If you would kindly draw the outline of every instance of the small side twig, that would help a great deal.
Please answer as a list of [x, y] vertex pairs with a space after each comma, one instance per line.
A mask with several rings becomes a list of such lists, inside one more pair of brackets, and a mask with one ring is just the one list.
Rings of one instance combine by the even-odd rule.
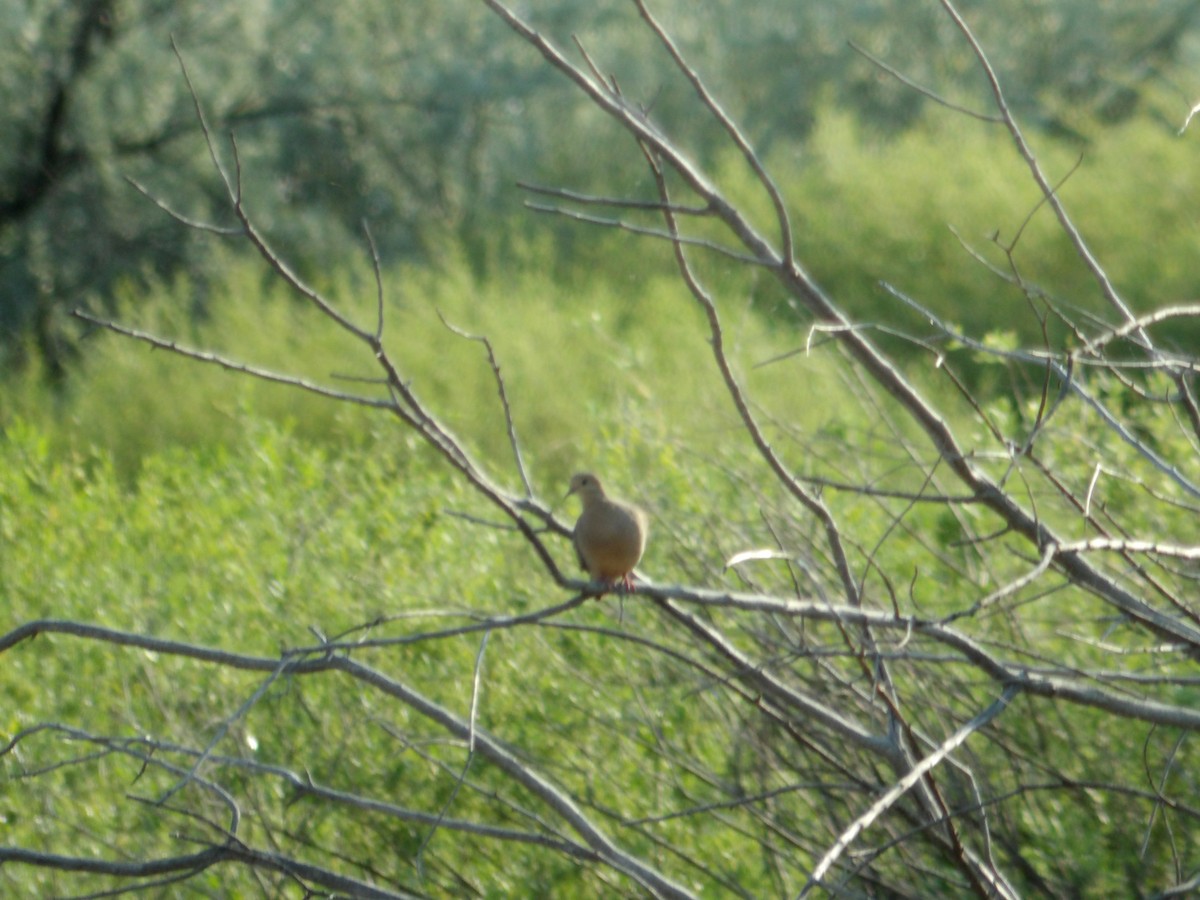
[[170, 339], [166, 339], [95, 315], [79, 308], [71, 311], [72, 316], [88, 323], [196, 361], [262, 380], [301, 390], [334, 400], [379, 409], [393, 410], [396, 404], [390, 399], [363, 396], [334, 390], [303, 378], [258, 367], [217, 354], [188, 347]]
[[466, 340], [483, 343], [497, 388], [505, 419], [507, 435], [516, 465], [528, 498], [532, 498], [535, 493], [527, 471], [517, 435], [505, 381], [491, 341], [486, 335], [478, 335], [467, 332], [448, 321], [441, 311], [437, 310], [438, 318], [449, 331]]
[[704, 83], [699, 74], [685, 59], [679, 47], [649, 10], [643, 0], [634, 0], [641, 16], [659, 40], [676, 66], [689, 82], [709, 112], [723, 129], [737, 148], [766, 192], [773, 207], [780, 234], [779, 241], [782, 254], [782, 264], [785, 269], [792, 269], [795, 263], [795, 250], [790, 217], [782, 194], [747, 138]]
[[846, 42], [850, 48], [875, 66], [901, 83], [938, 104], [949, 109], [980, 121], [995, 124], [1003, 124], [1003, 119], [999, 116], [979, 112], [951, 101], [925, 86], [912, 79], [870, 52], [852, 39]]

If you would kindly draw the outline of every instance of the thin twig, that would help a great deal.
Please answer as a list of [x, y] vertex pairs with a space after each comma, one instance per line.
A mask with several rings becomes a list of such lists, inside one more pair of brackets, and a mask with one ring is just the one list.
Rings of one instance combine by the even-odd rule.
[[[534, 212], [552, 214], [583, 223], [613, 228], [634, 234], [669, 241], [676, 240], [671, 235], [659, 229], [630, 223], [623, 220], [592, 215], [574, 210], [526, 201], [524, 207]], [[709, 239], [680, 235], [678, 239], [681, 243], [710, 250], [736, 262], [757, 266], [766, 265], [760, 258], [741, 252]], [[660, 204], [658, 208], [660, 212], [665, 212], [666, 208]]]
[[170, 340], [96, 316], [81, 309], [73, 309], [71, 315], [81, 320], [124, 336], [146, 343], [155, 348], [169, 351], [184, 357], [258, 379], [301, 390], [341, 402], [374, 408], [391, 410], [396, 407], [392, 399], [368, 397], [334, 390], [299, 377], [260, 368], [210, 352], [191, 348]]
[[523, 456], [521, 451], [504, 378], [490, 339], [485, 335], [478, 335], [470, 333], [449, 322], [441, 311], [437, 310], [438, 317], [444, 326], [454, 334], [469, 341], [483, 343], [499, 394], [506, 425], [506, 431], [513, 457], [526, 492], [526, 498], [533, 498], [535, 492], [527, 472]]
[[[1037, 157], [1028, 143], [1009, 107], [998, 77], [987, 55], [972, 31], [951, 0], [939, 0], [955, 25], [963, 35], [984, 72], [1000, 115], [1016, 146], [1042, 193], [1049, 203], [1077, 254], [1092, 274], [1105, 298], [1128, 321], [1134, 321], [1135, 315], [1122, 298], [1103, 267], [1096, 258], [1078, 230], [1041, 167]], [[1139, 343], [1148, 350], [1153, 350], [1153, 344], [1143, 330], [1138, 332]]]
[[685, 59], [679, 47], [649, 10], [643, 0], [634, 0], [640, 14], [660, 41], [679, 70], [683, 74], [712, 116], [724, 130], [743, 157], [766, 192], [773, 206], [780, 235], [779, 242], [782, 252], [782, 266], [790, 270], [795, 264], [792, 226], [783, 196], [749, 141], [709, 90], [697, 72]]
[[[923, 758], [918, 765], [901, 779], [843, 831], [836, 842], [818, 862], [799, 896], [803, 898], [810, 895], [814, 888], [822, 886], [826, 874], [853, 842], [925, 775], [962, 744], [975, 732], [987, 725], [1003, 712], [1021, 690], [1014, 684], [1005, 688], [1000, 697], [950, 736], [932, 753]], [[994, 872], [995, 880], [991, 886], [1003, 897], [1017, 897], [1016, 891], [1002, 879], [998, 872]]]
[[377, 343], [381, 343], [384, 332], [385, 291], [381, 268], [381, 262], [377, 246], [368, 221], [365, 217], [362, 221], [362, 227], [369, 250], [376, 289], [377, 311], [377, 318], [374, 338]]
[[920, 94], [949, 109], [980, 121], [996, 124], [1003, 124], [1003, 117], [979, 112], [951, 101], [905, 75], [870, 52], [853, 40], [847, 40], [848, 46], [875, 66], [906, 86]]
[[475, 755], [476, 729], [478, 707], [481, 690], [481, 678], [484, 654], [491, 634], [490, 630], [484, 632], [479, 649], [476, 655], [468, 721], [470, 732], [467, 743], [467, 755], [461, 772], [450, 794], [439, 813], [437, 820], [423, 840], [416, 853], [418, 869], [423, 869], [423, 861], [424, 853], [458, 795], [466, 779]]
[[129, 176], [125, 176], [125, 181], [152, 203], [174, 220], [187, 227], [196, 230], [215, 234], [223, 237], [240, 236], [244, 234], [244, 228], [231, 226], [219, 226], [193, 219], [178, 212], [140, 183]]
[[[608, 206], [624, 209], [661, 213], [664, 205], [658, 200], [640, 200], [592, 195], [557, 187], [538, 185], [530, 182], [518, 181], [517, 186], [531, 193], [552, 197], [582, 205]], [[670, 207], [676, 215], [701, 216], [712, 216], [712, 209], [707, 206], [676, 205]]]

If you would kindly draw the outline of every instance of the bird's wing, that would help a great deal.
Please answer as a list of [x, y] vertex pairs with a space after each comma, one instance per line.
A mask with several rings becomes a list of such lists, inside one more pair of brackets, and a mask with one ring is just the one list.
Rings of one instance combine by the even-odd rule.
[[579, 543], [578, 526], [576, 528], [572, 534], [572, 540], [576, 553], [580, 568], [585, 572], [589, 571], [588, 567]]

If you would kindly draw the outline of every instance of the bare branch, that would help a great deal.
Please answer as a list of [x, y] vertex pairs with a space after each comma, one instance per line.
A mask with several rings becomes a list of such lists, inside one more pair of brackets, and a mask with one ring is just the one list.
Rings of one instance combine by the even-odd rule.
[[[955, 25], [962, 33], [984, 72], [1000, 115], [1015, 144], [1043, 195], [1049, 203], [1076, 252], [1091, 272], [1106, 299], [1128, 321], [1135, 319], [1135, 315], [1118, 293], [1107, 273], [1093, 254], [1061, 202], [1010, 110], [998, 77], [987, 56], [971, 29], [950, 0], [939, 0]], [[1153, 350], [1153, 344], [1144, 332], [1138, 331], [1139, 342], [1148, 350]]]
[[782, 250], [782, 264], [786, 269], [794, 265], [794, 244], [790, 219], [784, 200], [778, 188], [744, 135], [708, 89], [695, 69], [688, 64], [674, 41], [648, 9], [644, 0], [634, 0], [640, 14], [664, 46], [677, 67], [684, 75], [713, 117], [723, 128], [742, 155], [767, 193], [774, 209], [780, 233], [779, 243]]
[[[677, 240], [669, 234], [657, 229], [630, 223], [623, 220], [590, 215], [578, 211], [530, 202], [526, 202], [525, 206], [533, 212], [552, 214], [583, 223], [618, 229], [633, 234], [671, 241]], [[709, 250], [740, 263], [755, 265], [763, 265], [762, 261], [752, 256], [740, 252], [711, 240], [680, 235], [677, 239], [681, 243]]]
[[[808, 896], [814, 887], [821, 886], [828, 871], [855, 839], [931, 770], [966, 741], [971, 734], [988, 724], [1004, 711], [1019, 692], [1019, 688], [1009, 685], [997, 700], [949, 737], [932, 753], [927, 756], [907, 775], [899, 781], [846, 829], [835, 844], [814, 868], [809, 881], [801, 892], [800, 897]], [[997, 874], [988, 887], [1002, 897], [1017, 897], [1013, 889]]]
[[440, 310], [436, 312], [444, 326], [453, 333], [467, 340], [482, 343], [485, 349], [496, 384], [504, 415], [507, 433], [514, 460], [526, 492], [526, 497], [530, 499], [534, 497], [535, 493], [527, 472], [517, 436], [504, 379], [491, 342], [486, 336], [470, 334], [449, 322]]
[[996, 124], [1004, 124], [1004, 119], [999, 116], [979, 112], [953, 102], [911, 79], [870, 52], [852, 39], [846, 42], [849, 47], [872, 64], [901, 83], [938, 104], [954, 111], [984, 122]]
[[[660, 213], [664, 210], [661, 201], [656, 200], [652, 201], [590, 195], [557, 187], [539, 185], [528, 182], [518, 181], [517, 186], [531, 193], [553, 197], [570, 202], [583, 205], [610, 206], [625, 209]], [[671, 210], [678, 215], [701, 216], [711, 215], [711, 208], [698, 206], [676, 205]]]
[[0, 846], [0, 864], [26, 865], [66, 872], [76, 872], [115, 877], [125, 880], [142, 879], [171, 874], [194, 875], [226, 862], [235, 862], [255, 868], [276, 872], [363, 900], [413, 900], [414, 896], [407, 892], [394, 892], [281, 855], [253, 849], [230, 842], [191, 854], [147, 861], [122, 861], [98, 859], [93, 857], [73, 857], [9, 846]]
[[224, 227], [202, 222], [179, 213], [137, 181], [127, 175], [124, 180], [143, 196], [173, 219], [186, 227], [215, 234], [220, 236], [231, 237], [240, 236], [244, 234], [242, 227]]
[[301, 390], [337, 401], [379, 409], [395, 410], [395, 405], [392, 400], [351, 394], [325, 387], [298, 376], [288, 375], [256, 367], [206, 351], [189, 348], [174, 341], [132, 328], [94, 315], [81, 309], [74, 309], [71, 314], [80, 320], [147, 344], [157, 349], [165, 350], [187, 358], [261, 380]]

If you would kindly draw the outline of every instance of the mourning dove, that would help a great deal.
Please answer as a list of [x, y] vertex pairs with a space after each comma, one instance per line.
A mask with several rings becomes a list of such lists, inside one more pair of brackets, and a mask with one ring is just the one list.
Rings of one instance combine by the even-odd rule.
[[623, 591], [635, 591], [631, 575], [644, 551], [648, 527], [647, 517], [643, 511], [635, 506], [608, 498], [599, 480], [595, 475], [584, 473], [572, 477], [567, 496], [578, 494], [582, 504], [582, 511], [574, 527], [573, 538], [581, 566], [593, 580], [615, 587], [619, 581]]

